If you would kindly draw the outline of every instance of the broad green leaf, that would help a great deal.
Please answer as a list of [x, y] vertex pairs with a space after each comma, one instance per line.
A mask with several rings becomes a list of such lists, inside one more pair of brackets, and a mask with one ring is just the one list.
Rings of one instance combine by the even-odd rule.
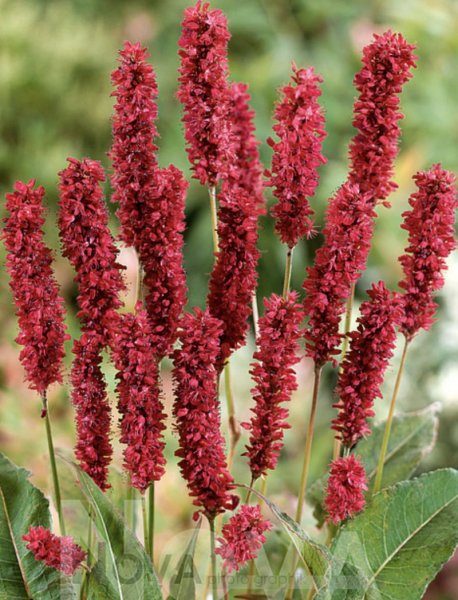
[[194, 557], [197, 540], [199, 534], [201, 523], [201, 519], [194, 529], [189, 542], [182, 557], [179, 562], [177, 572], [172, 578], [170, 584], [170, 592], [167, 600], [195, 600], [196, 595], [195, 580], [195, 574]]
[[[367, 509], [348, 522], [339, 532], [331, 549], [337, 563], [356, 567], [364, 578], [354, 598], [372, 600], [421, 600], [427, 586], [454, 551], [458, 543], [458, 470], [444, 469], [422, 475], [414, 480], [402, 482], [377, 494]], [[321, 592], [316, 600], [335, 600], [331, 585], [328, 590]], [[337, 580], [339, 575], [334, 568], [333, 576]]]
[[24, 599], [43, 600], [69, 600], [75, 597], [71, 580], [53, 569], [46, 567], [41, 561], [36, 561], [32, 553], [26, 549], [26, 543], [21, 538], [33, 526], [51, 527], [49, 504], [42, 492], [32, 485], [28, 480], [30, 473], [24, 469], [16, 466], [0, 453], [0, 600], [20, 600]]
[[315, 591], [327, 585], [329, 580], [331, 563], [331, 556], [327, 548], [311, 539], [309, 535], [288, 515], [280, 510], [276, 505], [261, 494], [253, 489], [252, 491], [263, 500], [272, 512], [278, 519], [294, 545], [302, 561], [301, 561], [311, 578]]
[[[410, 477], [422, 460], [433, 448], [437, 437], [439, 404], [435, 403], [420, 411], [395, 415], [393, 422], [383, 475], [382, 487], [387, 487]], [[357, 445], [355, 452], [362, 459], [369, 481], [374, 478], [377, 466], [379, 453], [385, 426], [385, 421], [373, 427], [372, 434]], [[328, 476], [326, 475], [318, 480], [312, 485], [308, 494], [308, 501], [315, 506], [315, 515], [320, 525], [324, 522], [323, 500]]]
[[127, 526], [110, 501], [86, 473], [72, 463], [83, 493], [86, 498], [91, 509], [87, 514], [93, 519], [102, 542], [98, 544], [98, 552], [97, 561], [91, 571], [89, 578], [89, 597], [94, 599], [105, 598], [112, 600], [162, 600], [162, 595], [157, 577], [150, 559], [137, 539]]

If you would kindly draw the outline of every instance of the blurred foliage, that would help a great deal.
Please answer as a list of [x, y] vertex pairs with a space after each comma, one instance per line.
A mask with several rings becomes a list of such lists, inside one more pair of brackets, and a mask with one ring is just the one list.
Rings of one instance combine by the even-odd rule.
[[[374, 33], [392, 28], [417, 45], [418, 67], [402, 98], [402, 138], [396, 178], [400, 189], [392, 196], [392, 210], [381, 209], [368, 269], [358, 285], [358, 299], [372, 282], [382, 277], [395, 286], [400, 274], [397, 258], [405, 244], [406, 235], [398, 226], [412, 188], [411, 178], [414, 172], [440, 160], [446, 169], [457, 169], [458, 126], [457, 99], [458, 3], [454, 0], [319, 0], [221, 0], [212, 4], [223, 9], [228, 17], [232, 38], [230, 45], [231, 78], [249, 83], [264, 165], [269, 166], [270, 152], [265, 140], [271, 133], [272, 113], [278, 87], [287, 82], [293, 60], [299, 66], [313, 65], [324, 78], [322, 102], [326, 113], [328, 137], [323, 148], [329, 162], [321, 170], [321, 183], [314, 203], [321, 223], [327, 199], [346, 177], [347, 147], [353, 133], [351, 122], [355, 92], [351, 81], [360, 64], [360, 51]], [[177, 48], [182, 10], [191, 0], [0, 0], [0, 190], [2, 197], [16, 179], [35, 179], [46, 187], [50, 216], [47, 234], [55, 249], [59, 248], [53, 219], [57, 197], [57, 172], [65, 166], [66, 156], [91, 156], [110, 168], [106, 154], [111, 142], [110, 116], [112, 108], [110, 73], [116, 66], [116, 54], [124, 39], [139, 40], [149, 47], [159, 83], [160, 162], [164, 165], [173, 162], [190, 176], [183, 140], [180, 106], [175, 98], [178, 62]], [[458, 321], [455, 308], [458, 291], [458, 265], [456, 259], [451, 263], [450, 279], [441, 297], [441, 322], [428, 334], [422, 334], [412, 349], [399, 407], [415, 409], [437, 399], [445, 403], [438, 448], [428, 465], [458, 465], [458, 395], [456, 389], [458, 349]], [[17, 330], [5, 275], [0, 278], [0, 322], [4, 333], [0, 346], [1, 429], [0, 443], [12, 457], [45, 478], [45, 445], [37, 419], [38, 405], [23, 383], [13, 339]], [[185, 258], [188, 273], [191, 305], [204, 303], [211, 260], [210, 222], [206, 191], [193, 181], [188, 196]], [[299, 449], [308, 410], [310, 364], [299, 364], [300, 388], [291, 409], [295, 428], [287, 432], [285, 452], [269, 485], [287, 509], [292, 499], [283, 492], [294, 491], [301, 459]], [[281, 288], [285, 250], [273, 234], [272, 221], [265, 217], [260, 237], [260, 298]], [[319, 475], [328, 460], [332, 434], [329, 429], [335, 372], [328, 370], [325, 379], [312, 475]], [[165, 536], [172, 520], [188, 521], [190, 508], [176, 470], [170, 468], [165, 486], [175, 491], [170, 498], [158, 497], [163, 511], [159, 534]], [[253, 342], [235, 356], [235, 392], [243, 418], [249, 417], [249, 365]], [[70, 446], [71, 410], [64, 391], [52, 390], [58, 445]], [[300, 290], [305, 268], [322, 239], [318, 236], [295, 251], [293, 287]], [[74, 307], [75, 290], [68, 264], [57, 256], [57, 273], [68, 301]], [[387, 394], [393, 387], [394, 367], [386, 382]], [[72, 335], [78, 334], [73, 311], [70, 326]], [[24, 444], [28, 430], [34, 432], [30, 444]], [[172, 458], [175, 443], [170, 435], [169, 453]], [[131, 280], [135, 268], [126, 257]], [[246, 470], [238, 472], [245, 481]], [[113, 389], [113, 372], [108, 375]]]

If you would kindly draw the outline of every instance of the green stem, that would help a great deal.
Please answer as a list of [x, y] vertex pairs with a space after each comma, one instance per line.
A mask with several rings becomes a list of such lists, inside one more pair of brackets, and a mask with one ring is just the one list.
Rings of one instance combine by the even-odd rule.
[[306, 442], [304, 450], [304, 456], [298, 500], [296, 515], [296, 521], [300, 524], [301, 520], [306, 491], [308, 476], [311, 458], [311, 454], [316, 416], [318, 395], [321, 373], [321, 367], [315, 367], [314, 376], [314, 380], [312, 402], [307, 430], [306, 437]]
[[49, 412], [47, 405], [47, 401], [46, 394], [43, 394], [42, 398], [43, 406], [43, 412], [45, 420], [47, 439], [53, 483], [56, 508], [58, 515], [60, 530], [62, 536], [66, 534], [64, 518], [62, 509], [60, 488], [53, 441]]
[[[339, 369], [339, 373], [343, 372], [342, 371], [342, 365], [348, 351], [349, 345], [349, 334], [351, 330], [351, 323], [353, 307], [355, 295], [355, 289], [356, 285], [354, 283], [352, 286], [350, 295], [347, 300], [346, 307], [345, 319], [344, 324], [344, 335], [345, 335], [342, 346], [342, 351]], [[334, 440], [333, 460], [339, 458], [341, 450], [341, 440], [337, 436]]]
[[290, 288], [291, 277], [292, 271], [292, 264], [293, 248], [288, 248], [286, 259], [284, 278], [283, 289], [283, 298], [286, 298], [289, 292]]
[[209, 519], [210, 529], [211, 558], [212, 572], [212, 599], [217, 600], [218, 596], [217, 579], [216, 555], [215, 550], [215, 523], [214, 519]]
[[149, 544], [148, 529], [148, 525], [146, 505], [145, 495], [141, 493], [142, 520], [143, 518], [143, 532], [144, 546], [145, 550], [149, 555]]
[[385, 460], [390, 436], [396, 401], [398, 394], [402, 377], [404, 370], [409, 342], [407, 338], [405, 338], [401, 359], [390, 404], [389, 412], [386, 423], [379, 458], [374, 484], [373, 491], [372, 493], [375, 494], [380, 491], [381, 487]]
[[149, 552], [151, 560], [154, 565], [154, 539], [155, 517], [155, 486], [154, 481], [150, 485], [149, 489], [148, 508], [149, 513], [148, 524], [148, 544]]
[[253, 325], [255, 337], [255, 342], [258, 338], [259, 334], [259, 313], [256, 292], [254, 292], [252, 301], [253, 319]]
[[219, 246], [218, 234], [217, 229], [217, 217], [216, 194], [216, 187], [212, 186], [214, 187], [209, 187], [210, 206], [212, 226], [212, 234], [214, 253], [218, 252]]
[[229, 471], [231, 471], [234, 459], [235, 451], [237, 443], [240, 438], [240, 429], [235, 416], [235, 403], [232, 389], [231, 376], [230, 363], [228, 359], [225, 365], [224, 370], [224, 375], [225, 391], [228, 414], [228, 419], [230, 442], [227, 464]]

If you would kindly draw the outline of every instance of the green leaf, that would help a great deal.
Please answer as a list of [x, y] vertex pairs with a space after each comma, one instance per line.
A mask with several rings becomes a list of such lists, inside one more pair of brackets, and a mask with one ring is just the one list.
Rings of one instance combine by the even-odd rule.
[[288, 515], [280, 510], [276, 505], [254, 489], [251, 491], [262, 499], [277, 518], [293, 543], [306, 569], [312, 580], [313, 587], [317, 590], [324, 586], [328, 585], [331, 569], [331, 556], [327, 548], [311, 539], [309, 535]]
[[[444, 469], [422, 475], [414, 480], [402, 482], [377, 494], [368, 508], [346, 524], [338, 534], [331, 549], [337, 563], [354, 567], [361, 573], [364, 578], [353, 591], [355, 599], [377, 600], [387, 598], [391, 600], [421, 600], [427, 586], [454, 551], [458, 543], [458, 470]], [[329, 588], [318, 595], [316, 600], [336, 600], [334, 581]], [[339, 574], [334, 568], [333, 578], [337, 581]], [[340, 580], [339, 587], [345, 587]]]
[[193, 532], [184, 553], [179, 562], [177, 572], [172, 578], [170, 584], [170, 593], [167, 600], [195, 600], [196, 595], [195, 578], [194, 557], [197, 540], [201, 525], [201, 519], [200, 519]]
[[52, 568], [46, 567], [41, 561], [36, 561], [32, 553], [26, 549], [26, 543], [21, 538], [33, 526], [51, 527], [49, 504], [42, 492], [32, 485], [28, 480], [30, 473], [24, 469], [16, 466], [0, 453], [0, 600], [20, 600], [24, 599], [43, 600], [68, 600], [75, 597], [71, 580]]
[[71, 463], [76, 473], [82, 491], [87, 500], [90, 507], [88, 514], [93, 519], [103, 543], [99, 544], [97, 561], [91, 571], [89, 578], [89, 597], [94, 599], [109, 598], [113, 600], [162, 600], [162, 595], [157, 577], [150, 559], [136, 537], [129, 529], [108, 498], [102, 492], [89, 476], [76, 465]]
[[[410, 477], [422, 460], [433, 448], [436, 442], [438, 426], [438, 414], [441, 407], [437, 402], [420, 411], [404, 414], [399, 414], [394, 416], [383, 475], [382, 488], [387, 487]], [[361, 457], [369, 480], [374, 479], [385, 426], [385, 421], [373, 427], [371, 436], [359, 442], [354, 453]], [[323, 524], [325, 516], [323, 505], [324, 497], [328, 476], [326, 475], [315, 482], [311, 487], [307, 496], [311, 504], [315, 506], [315, 516], [320, 526]]]

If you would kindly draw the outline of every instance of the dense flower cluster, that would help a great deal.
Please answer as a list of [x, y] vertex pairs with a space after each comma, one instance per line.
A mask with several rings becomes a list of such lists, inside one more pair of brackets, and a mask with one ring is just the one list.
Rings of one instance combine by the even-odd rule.
[[188, 185], [181, 171], [172, 165], [167, 168], [157, 169], [147, 209], [143, 212], [142, 230], [138, 252], [144, 275], [143, 279], [145, 300], [145, 305], [150, 323], [152, 347], [156, 358], [160, 359], [170, 353], [177, 336], [178, 322], [186, 301], [187, 289], [183, 261], [183, 232], [185, 228], [185, 196]]
[[404, 116], [399, 111], [399, 95], [404, 84], [412, 77], [411, 70], [415, 65], [416, 58], [413, 54], [414, 46], [407, 43], [401, 35], [388, 31], [381, 35], [374, 34], [374, 41], [363, 49], [362, 70], [355, 75], [354, 84], [360, 95], [355, 103], [353, 125], [359, 131], [350, 144], [350, 182], [359, 185], [361, 191], [370, 193], [374, 203], [385, 200], [397, 186], [391, 179], [393, 175], [394, 162], [397, 152], [400, 129], [398, 123]]
[[115, 112], [113, 119], [113, 143], [110, 154], [114, 171], [111, 181], [114, 192], [111, 200], [120, 204], [117, 212], [121, 225], [121, 239], [128, 245], [134, 246], [138, 250], [140, 244], [138, 239], [143, 227], [143, 217], [145, 209], [149, 204], [151, 191], [154, 187], [154, 177], [157, 166], [156, 154], [157, 148], [153, 141], [158, 135], [155, 123], [157, 116], [156, 100], [158, 92], [154, 70], [147, 61], [148, 53], [139, 43], [133, 44], [125, 41], [124, 48], [120, 52], [120, 65], [112, 74], [112, 82], [116, 89], [112, 95], [116, 97]]
[[300, 332], [299, 327], [303, 317], [302, 308], [297, 302], [297, 294], [293, 292], [285, 299], [274, 294], [271, 298], [265, 301], [265, 312], [259, 321], [259, 336], [257, 340], [258, 349], [254, 354], [255, 361], [250, 372], [256, 385], [252, 391], [256, 406], [251, 410], [254, 414], [250, 423], [242, 425], [250, 431], [250, 440], [245, 453], [248, 457], [253, 480], [266, 474], [268, 470], [276, 467], [279, 454], [283, 444], [283, 430], [289, 427], [286, 421], [288, 410], [281, 405], [290, 400], [292, 392], [298, 388], [293, 367], [300, 359], [297, 355]]
[[195, 505], [203, 508], [203, 512], [210, 520], [226, 509], [234, 509], [238, 499], [229, 493], [234, 487], [233, 480], [227, 468], [224, 439], [220, 430], [220, 415], [217, 394], [218, 375], [215, 363], [219, 353], [219, 340], [221, 333], [221, 323], [207, 312], [195, 308], [195, 314], [185, 314], [183, 318], [180, 333], [181, 348], [175, 351], [174, 358], [175, 401], [173, 411], [179, 436], [179, 448], [175, 454], [181, 459], [179, 465]]
[[330, 202], [326, 217], [326, 224], [323, 230], [324, 243], [316, 252], [314, 266], [307, 268], [308, 276], [302, 285], [306, 292], [304, 303], [305, 313], [309, 320], [305, 333], [307, 343], [307, 355], [313, 359], [318, 367], [338, 354], [342, 336], [339, 332], [339, 326], [342, 314], [345, 310], [345, 302], [350, 295], [352, 287], [365, 267], [374, 225], [374, 212], [370, 194], [361, 194], [358, 187], [347, 182], [336, 193]]
[[333, 422], [333, 428], [337, 431], [345, 446], [350, 448], [354, 446], [360, 438], [371, 432], [367, 419], [374, 416], [373, 405], [376, 398], [381, 397], [380, 387], [396, 344], [396, 325], [400, 322], [401, 310], [398, 295], [393, 296], [381, 281], [367, 291], [370, 299], [361, 305], [357, 330], [350, 333], [350, 348], [342, 364], [337, 387], [339, 402], [333, 406], [340, 410], [338, 417]]
[[404, 278], [399, 285], [405, 292], [403, 299], [404, 312], [401, 329], [406, 338], [410, 339], [422, 328], [427, 330], [431, 327], [437, 305], [433, 299], [433, 293], [442, 287], [444, 282], [442, 271], [447, 268], [445, 259], [457, 247], [454, 235], [455, 212], [458, 205], [455, 186], [455, 174], [442, 169], [439, 163], [427, 171], [417, 173], [414, 177], [418, 192], [413, 193], [409, 200], [412, 210], [403, 213], [404, 221], [402, 227], [409, 232], [409, 244], [400, 260], [404, 271]]
[[130, 474], [131, 485], [144, 492], [153, 481], [158, 481], [164, 473], [165, 469], [163, 430], [165, 429], [165, 415], [160, 397], [159, 369], [155, 359], [151, 333], [146, 313], [138, 302], [136, 314], [123, 314], [119, 326], [113, 345], [112, 355], [117, 372], [118, 409], [120, 414], [121, 442], [126, 445], [124, 452], [124, 466]]
[[364, 493], [367, 489], [367, 480], [364, 467], [359, 458], [352, 454], [345, 457], [336, 459], [331, 465], [325, 500], [325, 504], [328, 514], [329, 520], [337, 524], [346, 519], [351, 517], [361, 511], [365, 505], [365, 500]]
[[71, 374], [72, 394], [72, 401], [76, 411], [76, 421], [77, 439], [75, 451], [75, 455], [82, 469], [91, 476], [100, 488], [104, 490], [108, 488], [108, 467], [113, 453], [110, 441], [110, 407], [107, 396], [105, 383], [101, 367], [101, 347], [97, 336], [91, 332], [83, 332], [79, 340], [75, 340], [73, 349], [74, 357]]
[[256, 558], [260, 549], [266, 540], [264, 533], [272, 529], [272, 524], [263, 518], [259, 505], [252, 506], [246, 505], [242, 505], [239, 509], [222, 528], [222, 537], [218, 539], [218, 546], [215, 552], [222, 557], [225, 570], [229, 573], [233, 571], [237, 571], [247, 562]]
[[31, 180], [27, 184], [19, 181], [15, 183], [14, 191], [6, 195], [6, 208], [10, 215], [4, 219], [5, 225], [3, 237], [7, 253], [6, 264], [10, 277], [10, 285], [14, 298], [19, 325], [19, 333], [16, 339], [17, 343], [23, 346], [20, 356], [30, 387], [45, 396], [48, 386], [55, 382], [62, 383], [62, 362], [64, 355], [64, 342], [67, 338], [65, 331], [63, 302], [52, 269], [52, 253], [43, 241], [44, 209], [43, 205], [44, 187], [34, 189], [35, 181]]
[[211, 314], [221, 320], [223, 324], [221, 343], [220, 368], [231, 351], [243, 345], [248, 327], [248, 318], [251, 313], [252, 299], [257, 283], [257, 265], [259, 254], [256, 246], [258, 235], [258, 218], [264, 211], [262, 191], [262, 169], [259, 159], [258, 144], [254, 136], [253, 113], [249, 108], [249, 97], [245, 84], [233, 84], [230, 89], [231, 99], [231, 109], [230, 118], [236, 142], [236, 159], [232, 162], [230, 171], [225, 177], [219, 194], [218, 223], [219, 249], [210, 280], [208, 303]]
[[49, 529], [39, 526], [30, 528], [27, 534], [22, 537], [24, 541], [28, 542], [26, 546], [33, 554], [36, 560], [41, 561], [46, 565], [62, 572], [67, 576], [72, 576], [86, 557], [86, 553], [74, 542], [72, 537], [68, 536], [61, 537], [54, 535]]
[[214, 186], [226, 168], [228, 156], [232, 156], [230, 124], [227, 119], [229, 106], [227, 77], [228, 73], [227, 47], [230, 37], [225, 16], [221, 10], [209, 10], [209, 4], [198, 0], [196, 5], [185, 10], [182, 25], [182, 34], [179, 40], [179, 53], [181, 60], [178, 97], [184, 108], [184, 115], [183, 119], [188, 156], [196, 178], [203, 184]]
[[60, 172], [60, 194], [58, 223], [64, 256], [68, 258], [77, 273], [75, 280], [78, 285], [78, 304], [80, 310], [78, 314], [82, 321], [85, 330], [97, 335], [102, 346], [108, 345], [113, 326], [117, 319], [115, 313], [122, 303], [118, 295], [125, 287], [121, 272], [122, 266], [116, 262], [117, 250], [108, 225], [108, 212], [104, 203], [101, 183], [106, 179], [100, 162], [89, 159], [77, 160], [69, 157], [68, 167]]
[[319, 180], [317, 168], [326, 161], [321, 152], [322, 144], [326, 135], [322, 110], [317, 100], [321, 94], [319, 86], [323, 79], [314, 73], [313, 68], [299, 69], [293, 66], [292, 82], [281, 89], [282, 97], [275, 110], [276, 125], [272, 128], [279, 138], [278, 143], [269, 138], [268, 143], [273, 148], [272, 171], [268, 184], [274, 188], [274, 195], [278, 201], [271, 211], [276, 221], [275, 228], [283, 243], [292, 249], [303, 236], [310, 237], [314, 232], [313, 212], [308, 201], [315, 193]]

